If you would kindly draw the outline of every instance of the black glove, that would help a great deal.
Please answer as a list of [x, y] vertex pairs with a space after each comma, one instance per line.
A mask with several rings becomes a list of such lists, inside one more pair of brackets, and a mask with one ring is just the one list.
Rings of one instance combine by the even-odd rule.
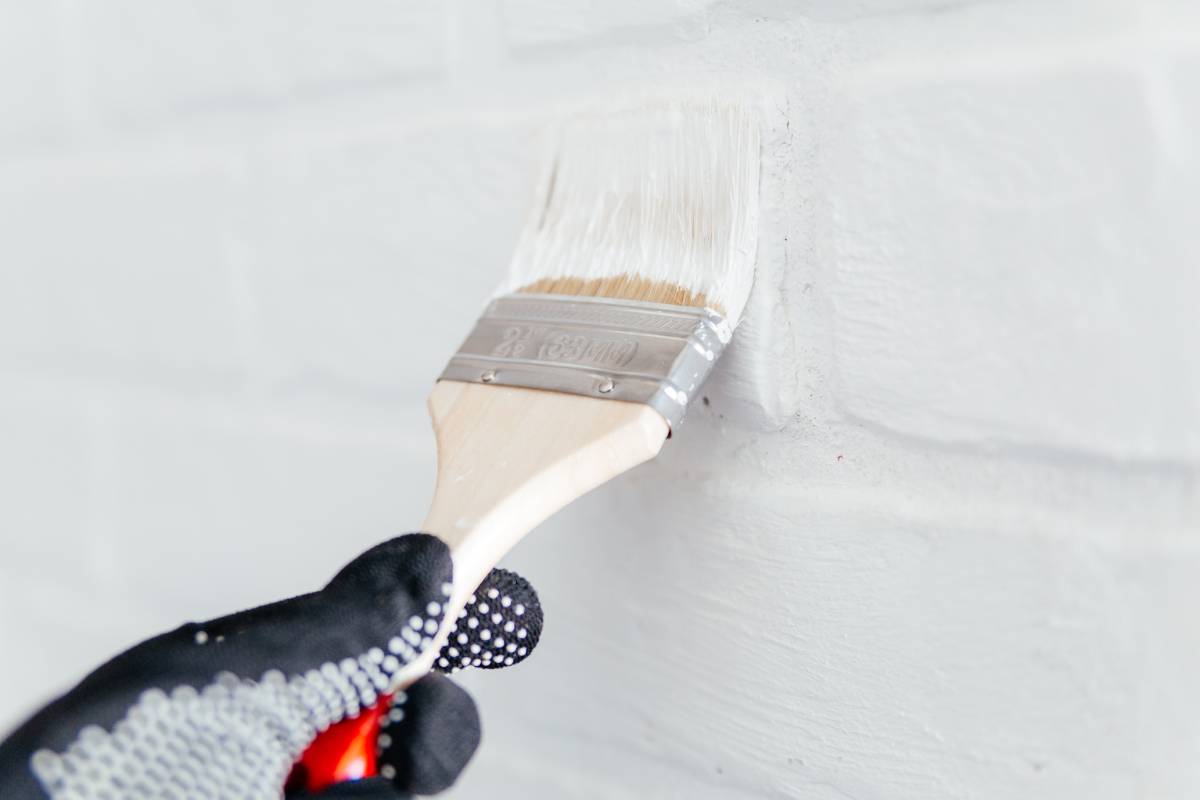
[[[138, 645], [100, 667], [66, 695], [43, 708], [0, 745], [0, 799], [100, 798], [279, 798], [289, 784], [288, 796], [393, 798], [441, 791], [454, 781], [478, 746], [480, 731], [476, 706], [464, 690], [434, 672], [389, 699], [395, 673], [430, 646], [450, 590], [451, 562], [446, 544], [428, 534], [409, 534], [371, 548], [344, 568], [321, 591], [199, 624], [191, 623]], [[476, 591], [436, 662], [443, 672], [467, 666], [496, 667], [517, 663], [531, 652], [541, 632], [541, 611], [532, 588], [515, 574], [495, 569]], [[376, 741], [379, 777], [335, 785], [313, 796], [303, 793], [309, 777], [292, 768], [319, 735], [338, 722], [377, 708], [382, 697], [384, 726]]]

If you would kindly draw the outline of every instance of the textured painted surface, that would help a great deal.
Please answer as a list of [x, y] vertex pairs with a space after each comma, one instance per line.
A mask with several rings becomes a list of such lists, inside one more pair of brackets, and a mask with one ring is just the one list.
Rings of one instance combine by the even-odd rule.
[[0, 33], [0, 486], [0, 677], [27, 688], [0, 697], [4, 725], [126, 643], [175, 624], [313, 588], [354, 552], [422, 518], [433, 474], [423, 395], [502, 270], [525, 214], [540, 123], [560, 107], [624, 84], [748, 86], [775, 99], [765, 156], [762, 269], [740, 333], [703, 406], [660, 459], [562, 513], [523, 543], [508, 562], [538, 583], [550, 614], [544, 647], [519, 671], [471, 679], [485, 712], [486, 744], [455, 797], [1184, 798], [1200, 794], [1200, 313], [1200, 242], [1200, 16], [1190, 2], [693, 1], [580, 3], [516, 0], [439, 6], [132, 3], [102, 10], [70, 1], [5, 8]]

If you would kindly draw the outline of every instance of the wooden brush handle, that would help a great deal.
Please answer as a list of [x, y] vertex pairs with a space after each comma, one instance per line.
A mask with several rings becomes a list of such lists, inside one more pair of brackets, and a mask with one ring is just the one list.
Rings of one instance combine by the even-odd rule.
[[439, 449], [435, 496], [422, 530], [436, 535], [450, 546], [454, 564], [454, 590], [437, 640], [414, 666], [414, 677], [426, 672], [470, 593], [513, 545], [551, 514], [590, 490], [658, 454], [670, 429], [662, 416], [647, 405], [507, 386], [494, 386], [445, 380], [438, 382], [427, 400]]

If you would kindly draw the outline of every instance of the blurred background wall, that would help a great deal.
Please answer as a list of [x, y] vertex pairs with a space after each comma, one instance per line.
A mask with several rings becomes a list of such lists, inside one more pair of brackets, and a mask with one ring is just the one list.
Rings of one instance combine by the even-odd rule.
[[168, 627], [315, 588], [359, 550], [421, 521], [434, 470], [423, 397], [504, 269], [531, 189], [539, 132], [564, 107], [635, 87], [744, 87], [768, 98], [760, 275], [741, 334], [708, 396], [661, 457], [553, 518], [513, 552], [508, 563], [538, 584], [549, 614], [539, 654], [513, 673], [468, 679], [484, 710], [486, 743], [453, 798], [1182, 798], [1200, 795], [1200, 214], [1200, 8], [1185, 0], [974, 2], [970, 0], [461, 0], [444, 3], [53, 2], [0, 5], [0, 724], [5, 728], [122, 646]]

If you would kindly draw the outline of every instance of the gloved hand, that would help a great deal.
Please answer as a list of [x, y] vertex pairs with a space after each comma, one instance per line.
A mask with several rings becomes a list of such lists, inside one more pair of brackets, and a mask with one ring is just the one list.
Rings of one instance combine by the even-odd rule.
[[[394, 674], [429, 647], [443, 615], [442, 604], [449, 593], [452, 567], [447, 547], [432, 535], [411, 533], [376, 546], [355, 559], [317, 592], [203, 623], [191, 623], [137, 645], [97, 669], [63, 697], [47, 705], [0, 745], [0, 797], [4, 800], [164, 798], [271, 799], [298, 797], [394, 798], [439, 792], [454, 781], [478, 746], [481, 728], [473, 700], [450, 680], [435, 672], [392, 696]], [[435, 663], [440, 670], [508, 666], [528, 657], [540, 636], [541, 614], [533, 588], [513, 573], [495, 569], [476, 591]], [[323, 787], [321, 777], [344, 744], [351, 746], [335, 772], [341, 776], [365, 774], [365, 779]]]

